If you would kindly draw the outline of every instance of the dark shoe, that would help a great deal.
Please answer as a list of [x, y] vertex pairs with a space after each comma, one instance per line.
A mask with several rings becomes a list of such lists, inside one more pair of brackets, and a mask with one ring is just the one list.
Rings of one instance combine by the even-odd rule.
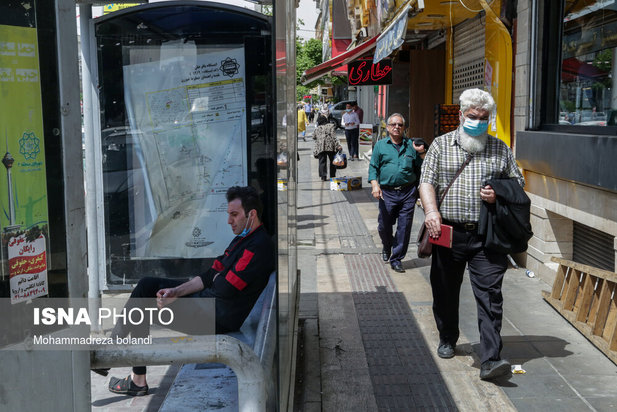
[[130, 375], [123, 379], [112, 377], [110, 380], [108, 388], [110, 392], [132, 396], [142, 396], [147, 395], [148, 391], [148, 386], [139, 386], [134, 383]]
[[321, 179], [323, 181], [327, 181], [327, 177], [326, 176], [322, 176]]
[[382, 251], [382, 258], [384, 262], [388, 262], [391, 255], [391, 252], [385, 248], [383, 248]]
[[109, 373], [110, 368], [100, 368], [96, 369], [91, 369], [91, 371], [98, 374], [102, 376], [107, 376]]
[[395, 262], [391, 263], [391, 268], [395, 271], [400, 273], [404, 273], [405, 271], [403, 268], [401, 263], [399, 262]]
[[480, 379], [485, 380], [489, 380], [497, 378], [503, 376], [511, 374], [511, 366], [509, 362], [505, 360], [501, 359], [502, 360], [490, 361], [486, 361], [481, 365], [480, 374]]
[[455, 344], [452, 344], [448, 342], [440, 342], [439, 347], [438, 345], [437, 353], [440, 358], [447, 359], [454, 357], [455, 353]]

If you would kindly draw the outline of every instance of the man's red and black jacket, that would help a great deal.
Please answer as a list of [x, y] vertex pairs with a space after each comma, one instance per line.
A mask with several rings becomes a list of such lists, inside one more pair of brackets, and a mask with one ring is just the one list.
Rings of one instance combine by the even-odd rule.
[[269, 276], [275, 268], [275, 261], [274, 246], [270, 237], [262, 225], [245, 237], [237, 236], [229, 245], [223, 255], [216, 258], [211, 268], [200, 276], [206, 289], [200, 292], [200, 296], [207, 297], [214, 297], [216, 301], [216, 333], [223, 333], [238, 330], [250, 312], [259, 296], [267, 284]]

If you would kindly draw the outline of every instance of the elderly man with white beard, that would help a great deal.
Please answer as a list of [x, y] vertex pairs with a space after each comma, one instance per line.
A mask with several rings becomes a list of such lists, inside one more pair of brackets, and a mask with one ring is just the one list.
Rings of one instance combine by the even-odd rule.
[[[459, 337], [459, 295], [465, 269], [468, 265], [470, 281], [476, 302], [480, 337], [481, 379], [490, 380], [510, 373], [510, 364], [500, 356], [503, 344], [500, 335], [503, 311], [502, 280], [507, 267], [507, 255], [493, 252], [484, 247], [482, 237], [477, 233], [479, 216], [482, 202], [496, 203], [495, 191], [484, 182], [493, 178], [516, 178], [523, 187], [524, 179], [516, 164], [511, 150], [505, 143], [487, 133], [490, 113], [495, 109], [495, 103], [490, 94], [479, 89], [468, 89], [460, 95], [460, 126], [456, 130], [436, 138], [430, 147], [423, 162], [420, 183], [420, 194], [425, 213], [425, 224], [431, 237], [439, 237], [442, 223], [453, 226], [452, 248], [433, 245], [430, 277], [433, 296], [433, 312], [440, 338], [437, 354], [442, 358], [452, 358], [455, 354], [456, 343]], [[439, 208], [437, 202], [459, 169], [469, 158], [469, 162], [452, 184]]]

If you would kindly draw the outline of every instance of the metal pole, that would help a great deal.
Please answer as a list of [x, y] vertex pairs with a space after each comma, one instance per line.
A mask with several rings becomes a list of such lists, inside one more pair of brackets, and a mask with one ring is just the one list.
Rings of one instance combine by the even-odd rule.
[[8, 150], [8, 138], [7, 136], [6, 141], [7, 150], [5, 155], [2, 160], [2, 162], [6, 168], [7, 174], [8, 193], [9, 213], [9, 225], [6, 229], [14, 230], [15, 222], [16, 218], [15, 214], [14, 199], [13, 194], [12, 179], [12, 175], [11, 171], [14, 159]]
[[230, 367], [237, 376], [238, 384], [238, 403], [240, 412], [261, 412], [266, 410], [267, 386], [267, 378], [259, 358], [249, 346], [235, 338], [224, 335], [211, 335], [207, 336], [191, 337], [190, 341], [186, 339], [172, 342], [170, 337], [165, 339], [166, 343], [162, 343], [158, 340], [142, 349], [129, 345], [119, 345], [109, 349], [105, 347], [90, 352], [91, 368], [105, 368], [150, 365], [161, 365], [206, 362], [222, 363]]
[[[611, 104], [610, 109], [614, 110], [617, 106], [617, 46], [612, 49], [612, 54], [611, 77], [612, 82], [611, 86]], [[611, 119], [607, 119], [607, 121], [609, 120]]]
[[[85, 153], [86, 162], [85, 166], [86, 218], [87, 225], [88, 263], [87, 269], [89, 288], [88, 292], [89, 302], [89, 313], [97, 313], [101, 305], [98, 272], [98, 267], [97, 210], [95, 174], [95, 143], [94, 138], [92, 92], [90, 37], [90, 21], [92, 17], [92, 4], [79, 4], [80, 22], [80, 58], [82, 73], [83, 117]], [[101, 332], [101, 326], [93, 323], [91, 330]]]
[[529, 82], [528, 89], [529, 108], [528, 117], [528, 129], [533, 129], [535, 126], [535, 97], [536, 81], [537, 39], [537, 20], [538, 16], [537, 9], [537, 0], [532, 0], [531, 5], [531, 14], [529, 25], [531, 29], [530, 34], [530, 38], [528, 48], [530, 55], [528, 75]]

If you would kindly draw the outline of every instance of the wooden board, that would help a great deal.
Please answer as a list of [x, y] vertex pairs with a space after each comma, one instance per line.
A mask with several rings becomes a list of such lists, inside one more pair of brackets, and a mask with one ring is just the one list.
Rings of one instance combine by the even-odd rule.
[[544, 299], [612, 361], [617, 364], [617, 296], [614, 296], [617, 291], [617, 273], [611, 272], [559, 258], [554, 257], [551, 259], [559, 264], [551, 292], [542, 291]]

